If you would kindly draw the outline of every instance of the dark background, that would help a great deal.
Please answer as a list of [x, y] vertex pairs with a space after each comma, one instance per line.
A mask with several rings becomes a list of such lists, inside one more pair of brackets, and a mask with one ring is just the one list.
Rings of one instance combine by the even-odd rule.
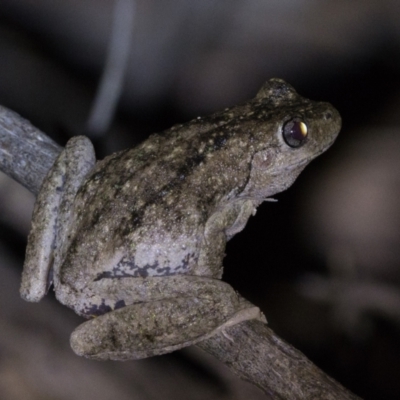
[[[142, 141], [151, 133], [252, 98], [265, 80], [275, 76], [289, 81], [304, 97], [332, 102], [342, 115], [343, 129], [332, 149], [311, 164], [289, 190], [276, 196], [278, 203], [264, 203], [246, 228], [228, 243], [224, 279], [264, 311], [271, 327], [330, 375], [365, 399], [399, 399], [400, 393], [400, 214], [398, 203], [400, 192], [400, 4], [396, 0], [318, 1], [314, 0], [186, 1], [137, 0], [126, 75], [115, 118], [105, 135], [94, 138], [99, 158]], [[0, 179], [0, 267], [2, 271], [0, 347], [0, 397], [10, 399], [79, 399], [83, 398], [162, 399], [263, 399], [261, 392], [231, 375], [226, 369], [199, 351], [188, 350], [149, 360], [123, 363], [98, 363], [77, 358], [68, 347], [68, 335], [80, 320], [71, 311], [49, 299], [33, 305], [18, 299], [18, 279], [22, 266], [33, 196], [1, 174]], [[88, 133], [87, 122], [107, 56], [114, 2], [110, 0], [31, 0], [1, 0], [0, 5], [0, 103], [16, 111], [63, 145], [72, 135]]]

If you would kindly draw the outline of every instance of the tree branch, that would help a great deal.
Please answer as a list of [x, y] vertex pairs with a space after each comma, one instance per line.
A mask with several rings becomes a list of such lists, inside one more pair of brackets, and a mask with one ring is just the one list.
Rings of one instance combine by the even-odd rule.
[[14, 179], [36, 195], [38, 192], [44, 178], [56, 159], [62, 148], [46, 135], [36, 128], [29, 122], [16, 113], [0, 105], [0, 170]]
[[259, 321], [251, 320], [231, 327], [225, 330], [225, 335], [220, 333], [196, 345], [209, 353], [210, 353], [230, 368], [236, 374], [257, 386], [274, 399], [291, 400], [313, 399], [324, 400], [354, 400], [359, 398], [350, 392], [318, 368], [299, 351], [287, 343], [278, 336], [265, 324]]
[[[358, 398], [320, 370], [313, 364], [300, 352], [281, 339], [266, 325], [259, 321], [252, 320], [243, 322], [227, 329], [221, 333], [201, 342], [198, 346], [211, 354], [228, 366], [232, 371], [244, 379], [253, 383], [275, 399], [303, 399], [334, 400], [343, 399], [354, 400]], [[35, 194], [39, 191], [40, 186], [47, 172], [51, 167], [62, 148], [16, 113], [0, 106], [0, 169]]]

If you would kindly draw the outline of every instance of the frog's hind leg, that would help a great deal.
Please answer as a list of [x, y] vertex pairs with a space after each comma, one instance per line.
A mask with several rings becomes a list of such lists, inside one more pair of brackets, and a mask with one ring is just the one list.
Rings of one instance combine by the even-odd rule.
[[227, 327], [238, 323], [244, 320], [256, 318], [263, 320], [259, 309], [238, 296], [233, 289], [227, 284], [218, 280], [203, 278], [198, 278], [204, 281], [198, 286], [179, 296], [175, 293], [173, 297], [138, 303], [126, 306], [85, 322], [76, 329], [71, 336], [71, 346], [76, 353], [94, 359], [112, 359], [117, 360], [138, 359], [166, 353], [195, 343], [213, 335]]
[[95, 162], [95, 156], [92, 144], [88, 138], [78, 135], [70, 140], [55, 162], [44, 180], [35, 203], [32, 219], [32, 225], [28, 240], [20, 293], [25, 300], [32, 301], [39, 301], [46, 293], [51, 282], [50, 272], [54, 262], [55, 249], [59, 247], [67, 227], [72, 207], [72, 201], [80, 186], [88, 173], [92, 169]]

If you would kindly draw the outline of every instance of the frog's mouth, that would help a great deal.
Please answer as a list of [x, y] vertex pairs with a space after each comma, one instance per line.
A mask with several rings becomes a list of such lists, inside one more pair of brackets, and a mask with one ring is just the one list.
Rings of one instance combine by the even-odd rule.
[[326, 151], [331, 147], [336, 139], [336, 137], [335, 137], [325, 146], [318, 151], [308, 157], [307, 157], [302, 160], [295, 162], [292, 163], [283, 167], [280, 171], [280, 172], [290, 170], [295, 170], [298, 168], [303, 168], [314, 159], [325, 152]]
[[278, 172], [277, 174], [288, 171], [294, 171], [299, 168], [299, 169], [303, 169], [314, 157], [315, 156], [312, 157], [303, 159], [303, 160], [298, 162], [294, 162], [281, 168]]

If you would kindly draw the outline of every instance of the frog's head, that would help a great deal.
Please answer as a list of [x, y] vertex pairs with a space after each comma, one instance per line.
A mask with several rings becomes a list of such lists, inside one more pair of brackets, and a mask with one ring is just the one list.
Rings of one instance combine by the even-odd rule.
[[311, 101], [300, 96], [290, 85], [279, 79], [270, 79], [261, 89], [254, 100], [253, 108], [257, 122], [252, 130], [253, 148], [250, 178], [244, 190], [243, 195], [261, 199], [275, 194], [284, 190], [289, 187], [309, 162], [329, 148], [336, 138], [340, 130], [341, 124], [341, 118], [336, 109], [328, 103]]

